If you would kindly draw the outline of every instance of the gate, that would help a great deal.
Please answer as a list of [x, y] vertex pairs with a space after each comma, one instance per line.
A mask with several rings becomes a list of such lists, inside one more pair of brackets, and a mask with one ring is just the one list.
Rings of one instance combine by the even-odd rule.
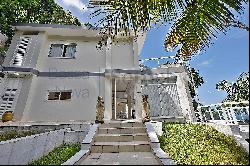
[[173, 117], [182, 116], [182, 112], [181, 110], [179, 98], [177, 90], [177, 85], [172, 81], [170, 82], [165, 79], [153, 79], [151, 80], [142, 80], [142, 94], [147, 95], [148, 95], [148, 101], [150, 105], [151, 116], [154, 117]]

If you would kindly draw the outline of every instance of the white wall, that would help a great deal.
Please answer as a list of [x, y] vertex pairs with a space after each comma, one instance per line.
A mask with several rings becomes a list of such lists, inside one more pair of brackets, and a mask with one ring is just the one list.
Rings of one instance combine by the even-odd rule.
[[[19, 107], [20, 116], [24, 115], [20, 121], [54, 121], [77, 120], [95, 120], [97, 96], [100, 95], [104, 97], [105, 107], [105, 119], [108, 120], [112, 117], [111, 107], [112, 91], [111, 93], [112, 87], [111, 79], [98, 76], [90, 76], [87, 78], [76, 77], [64, 78], [53, 78], [45, 76], [44, 77], [33, 75], [30, 80], [31, 84], [22, 94], [26, 93], [27, 99], [22, 99], [24, 110], [23, 115], [22, 112], [21, 107]], [[130, 70], [134, 69], [138, 69], [138, 50], [137, 43], [132, 40], [119, 39], [119, 42], [113, 42], [110, 50], [105, 49], [99, 50], [96, 48], [97, 44], [100, 39], [94, 36], [92, 37], [86, 37], [82, 34], [78, 36], [66, 36], [54, 36], [56, 34], [48, 35], [48, 32], [40, 32], [38, 36], [36, 36], [38, 42], [34, 42], [30, 52], [25, 55], [27, 60], [30, 62], [29, 66], [25, 65], [21, 67], [29, 67], [34, 68], [40, 72], [90, 72], [103, 73], [107, 69], [126, 69]], [[50, 48], [50, 45], [56, 43], [63, 43], [61, 44], [73, 43], [77, 43], [75, 59], [65, 59], [52, 57], [48, 57]], [[47, 101], [48, 90], [56, 90], [56, 88], [62, 90], [66, 89], [74, 91], [71, 101]], [[5, 62], [5, 66], [9, 66], [10, 59], [13, 59], [13, 53], [15, 50], [18, 39], [21, 35], [22, 31], [18, 31], [13, 39], [11, 47], [8, 51], [8, 57]]]
[[193, 110], [192, 105], [192, 101], [190, 101], [189, 97], [191, 97], [189, 93], [190, 93], [188, 88], [187, 85], [187, 74], [183, 72], [183, 73], [174, 74], [177, 75], [177, 80], [176, 85], [177, 83], [177, 89], [180, 101], [181, 109], [182, 107], [182, 112], [184, 116], [185, 117], [189, 120], [192, 120], [192, 116], [191, 114]]
[[[115, 44], [112, 45], [111, 49], [112, 57], [111, 62], [113, 70], [114, 69], [134, 69], [138, 67], [139, 66], [135, 66], [134, 59], [133, 45], [132, 42], [124, 41], [119, 41], [118, 43], [114, 42]], [[134, 55], [137, 56], [139, 55]]]
[[[73, 78], [56, 78], [38, 77], [34, 77], [33, 79], [31, 91], [27, 103], [22, 121], [57, 121], [80, 120], [95, 120], [96, 112], [96, 107], [97, 99], [98, 95], [104, 95], [104, 88], [103, 81], [104, 83], [103, 77]], [[72, 90], [72, 96], [71, 100], [67, 100], [63, 101], [59, 100], [53, 101], [48, 101], [48, 90]]]
[[[38, 60], [36, 68], [40, 71], [47, 71], [56, 72], [71, 71], [82, 72], [86, 71], [91, 72], [99, 72], [99, 68], [105, 68], [105, 55], [103, 50], [97, 50], [96, 47], [98, 40], [94, 40], [88, 39], [87, 41], [84, 37], [82, 40], [77, 38], [75, 40], [74, 37], [70, 38], [58, 38], [58, 39], [54, 37], [50, 38], [50, 36], [44, 44], [43, 49], [40, 54]], [[48, 57], [49, 53], [50, 45], [54, 43], [75, 43], [77, 44], [76, 49], [75, 59], [64, 59], [60, 58]]]
[[[69, 129], [71, 128], [57, 130], [29, 136], [13, 139], [5, 141], [1, 141], [0, 148], [0, 157], [1, 165], [26, 165], [31, 162], [35, 160], [37, 160], [43, 156], [46, 155], [55, 148], [59, 146], [64, 143], [68, 144], [72, 144], [81, 143], [84, 139], [89, 131], [88, 126], [91, 124], [84, 124], [82, 125], [81, 126], [87, 127], [83, 130], [79, 130], [75, 131]], [[80, 128], [80, 125], [78, 125], [77, 126]]]

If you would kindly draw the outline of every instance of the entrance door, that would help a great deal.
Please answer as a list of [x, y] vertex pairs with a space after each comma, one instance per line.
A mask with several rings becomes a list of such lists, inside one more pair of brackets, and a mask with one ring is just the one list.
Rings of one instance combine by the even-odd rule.
[[123, 78], [116, 78], [112, 80], [112, 119], [130, 119], [133, 117], [132, 113], [134, 109], [135, 105], [134, 101], [134, 81], [130, 80], [127, 80]]

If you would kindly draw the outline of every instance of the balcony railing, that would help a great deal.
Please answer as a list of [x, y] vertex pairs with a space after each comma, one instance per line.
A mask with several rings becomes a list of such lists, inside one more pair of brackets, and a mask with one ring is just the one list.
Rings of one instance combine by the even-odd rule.
[[248, 101], [245, 101], [241, 102], [230, 102], [220, 103], [213, 105], [199, 106], [195, 112], [196, 122], [210, 122], [226, 124], [249, 124], [249, 103]]

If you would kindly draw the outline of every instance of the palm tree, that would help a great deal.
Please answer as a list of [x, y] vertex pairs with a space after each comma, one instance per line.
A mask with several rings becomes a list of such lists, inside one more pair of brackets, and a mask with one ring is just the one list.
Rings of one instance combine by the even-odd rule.
[[143, 31], [147, 30], [153, 26], [158, 24], [173, 23], [170, 31], [167, 35], [164, 45], [167, 50], [176, 48], [179, 45], [181, 45], [180, 49], [177, 51], [177, 55], [185, 57], [189, 57], [207, 48], [211, 45], [211, 40], [217, 36], [220, 31], [224, 33], [231, 27], [238, 27], [249, 31], [249, 27], [240, 22], [236, 17], [238, 14], [242, 14], [244, 7], [242, 5], [248, 3], [248, 0], [90, 0], [91, 7], [97, 9], [92, 13], [91, 17], [101, 16], [101, 19], [96, 24], [96, 26], [101, 25], [106, 29], [108, 33], [114, 36], [123, 31], [128, 35], [132, 29], [136, 34], [139, 31]]

